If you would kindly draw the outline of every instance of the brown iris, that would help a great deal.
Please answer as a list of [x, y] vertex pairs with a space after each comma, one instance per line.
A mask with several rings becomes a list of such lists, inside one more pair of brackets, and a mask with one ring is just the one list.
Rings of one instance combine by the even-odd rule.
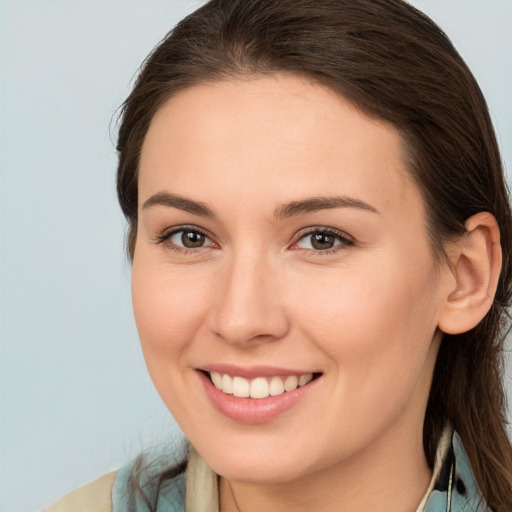
[[311, 243], [312, 247], [318, 250], [323, 250], [330, 249], [334, 247], [335, 241], [335, 236], [325, 233], [315, 233], [311, 235]]
[[189, 248], [195, 248], [202, 247], [205, 242], [205, 235], [199, 232], [193, 231], [183, 231], [181, 238], [181, 241], [184, 247]]

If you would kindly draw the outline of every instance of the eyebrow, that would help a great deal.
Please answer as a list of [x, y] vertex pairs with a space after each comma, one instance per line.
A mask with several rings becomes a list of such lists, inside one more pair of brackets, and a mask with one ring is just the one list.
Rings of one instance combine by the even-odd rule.
[[[279, 206], [274, 213], [274, 219], [281, 220], [295, 216], [302, 215], [326, 209], [343, 208], [356, 208], [379, 214], [377, 209], [364, 201], [346, 196], [334, 196], [330, 197], [317, 197], [307, 198], [303, 200], [293, 201]], [[141, 208], [146, 209], [158, 205], [175, 208], [201, 217], [216, 218], [213, 210], [205, 203], [196, 201], [177, 195], [166, 192], [158, 192], [146, 200]]]
[[212, 209], [208, 207], [205, 203], [199, 202], [166, 192], [158, 192], [146, 200], [141, 208], [146, 209], [157, 205], [161, 205], [174, 208], [196, 215], [204, 217], [214, 218], [215, 216]]
[[308, 198], [303, 200], [295, 201], [282, 205], [276, 209], [274, 216], [278, 221], [289, 217], [301, 215], [326, 209], [343, 208], [357, 208], [379, 214], [377, 209], [364, 201], [346, 196], [334, 196], [332, 197], [318, 197]]

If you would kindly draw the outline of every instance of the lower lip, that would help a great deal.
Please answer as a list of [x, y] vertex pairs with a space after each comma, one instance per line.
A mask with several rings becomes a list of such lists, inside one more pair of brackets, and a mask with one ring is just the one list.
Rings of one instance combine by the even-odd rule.
[[236, 421], [249, 424], [262, 424], [273, 420], [297, 404], [309, 391], [315, 387], [319, 379], [315, 379], [307, 384], [296, 389], [277, 396], [271, 396], [262, 399], [244, 398], [234, 397], [236, 396], [224, 393], [216, 388], [208, 377], [203, 372], [197, 371], [207, 395], [218, 410], [227, 417]]

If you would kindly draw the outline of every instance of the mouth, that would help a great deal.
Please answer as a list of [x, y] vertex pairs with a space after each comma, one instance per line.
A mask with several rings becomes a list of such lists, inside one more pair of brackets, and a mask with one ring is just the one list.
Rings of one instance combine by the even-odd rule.
[[[224, 416], [239, 423], [251, 424], [256, 425], [273, 421], [306, 400], [306, 396], [316, 396], [314, 391], [324, 374], [320, 372], [304, 372], [275, 367], [257, 366], [246, 368], [221, 364], [216, 364], [209, 367], [196, 368], [197, 374], [204, 390], [212, 405]], [[315, 403], [315, 399], [306, 401], [309, 404]]]
[[250, 379], [234, 375], [212, 371], [200, 371], [208, 378], [215, 388], [225, 394], [240, 398], [265, 399], [269, 397], [275, 397], [292, 392], [298, 388], [305, 386], [312, 381], [320, 377], [321, 373], [308, 373], [293, 375], [260, 376]]

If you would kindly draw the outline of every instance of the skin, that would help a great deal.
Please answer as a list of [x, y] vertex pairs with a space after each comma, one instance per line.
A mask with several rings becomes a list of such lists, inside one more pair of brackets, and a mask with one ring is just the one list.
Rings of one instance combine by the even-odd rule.
[[[438, 327], [444, 304], [453, 286], [453, 276], [446, 265], [436, 268], [426, 232], [424, 205], [419, 191], [406, 172], [400, 135], [390, 124], [369, 117], [325, 87], [286, 74], [202, 84], [180, 92], [160, 108], [151, 123], [141, 152], [139, 186], [139, 224], [133, 264], [132, 288], [135, 317], [147, 366], [158, 392], [193, 445], [210, 467], [220, 475], [221, 511], [330, 510], [409, 512], [417, 507], [432, 477], [422, 447], [422, 426], [435, 361], [442, 336]], [[297, 405], [270, 422], [252, 426], [225, 417], [210, 403], [196, 369], [218, 362], [245, 367], [260, 365], [298, 369], [322, 374]], [[283, 203], [342, 195], [363, 202], [374, 209], [346, 206], [275, 217]], [[213, 218], [163, 204], [144, 205], [148, 199], [165, 191], [207, 205]], [[306, 228], [338, 230], [343, 236], [330, 251], [314, 249]], [[162, 237], [184, 226], [207, 233], [204, 246], [184, 251], [179, 234], [162, 242]]]

